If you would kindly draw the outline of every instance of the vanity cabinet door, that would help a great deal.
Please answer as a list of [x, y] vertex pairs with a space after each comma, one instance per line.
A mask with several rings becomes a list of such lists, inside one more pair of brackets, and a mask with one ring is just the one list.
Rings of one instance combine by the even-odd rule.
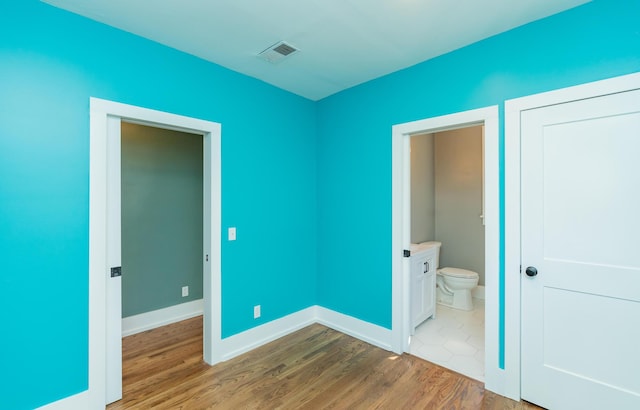
[[411, 334], [414, 334], [415, 328], [420, 322], [420, 316], [422, 316], [424, 296], [424, 265], [426, 261], [426, 258], [413, 256], [411, 260], [410, 281], [410, 316]]
[[410, 312], [411, 334], [415, 333], [415, 327], [434, 314], [435, 268], [433, 264], [433, 256], [429, 253], [412, 258], [411, 265], [410, 293], [411, 297], [410, 306]]
[[435, 317], [435, 302], [436, 280], [436, 268], [433, 257], [427, 260], [428, 270], [424, 275], [425, 275], [423, 283], [424, 288], [423, 292], [424, 302], [424, 320], [430, 317]]

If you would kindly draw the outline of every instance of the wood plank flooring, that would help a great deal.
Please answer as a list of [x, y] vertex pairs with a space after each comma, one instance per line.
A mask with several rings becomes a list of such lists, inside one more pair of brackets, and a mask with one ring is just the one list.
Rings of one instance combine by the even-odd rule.
[[484, 384], [407, 354], [399, 356], [320, 325], [312, 325], [236, 358], [210, 367], [202, 361], [202, 316], [128, 337], [123, 339], [123, 399], [108, 406], [107, 410], [135, 409], [402, 409], [539, 409], [531, 404], [513, 401], [484, 390]]

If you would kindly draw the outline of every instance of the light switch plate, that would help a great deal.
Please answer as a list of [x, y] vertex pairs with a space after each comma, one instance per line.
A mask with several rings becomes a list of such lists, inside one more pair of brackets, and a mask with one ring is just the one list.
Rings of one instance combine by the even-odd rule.
[[236, 229], [235, 227], [232, 227], [228, 228], [228, 240], [231, 241], [235, 241], [236, 239]]

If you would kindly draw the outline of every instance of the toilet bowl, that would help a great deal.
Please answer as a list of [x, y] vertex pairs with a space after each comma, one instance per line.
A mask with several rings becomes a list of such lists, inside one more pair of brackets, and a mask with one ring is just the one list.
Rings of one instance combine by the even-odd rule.
[[445, 267], [437, 270], [436, 283], [437, 281], [436, 296], [436, 301], [440, 304], [463, 310], [472, 310], [473, 306], [471, 290], [478, 285], [479, 277], [478, 273], [468, 270], [449, 267]]

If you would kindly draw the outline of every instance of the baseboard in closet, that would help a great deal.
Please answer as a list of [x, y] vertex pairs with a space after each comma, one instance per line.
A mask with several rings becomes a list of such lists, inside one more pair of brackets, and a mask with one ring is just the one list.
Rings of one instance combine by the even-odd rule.
[[203, 314], [204, 308], [203, 299], [200, 299], [141, 314], [128, 317], [122, 319], [122, 337], [131, 335], [191, 318]]

